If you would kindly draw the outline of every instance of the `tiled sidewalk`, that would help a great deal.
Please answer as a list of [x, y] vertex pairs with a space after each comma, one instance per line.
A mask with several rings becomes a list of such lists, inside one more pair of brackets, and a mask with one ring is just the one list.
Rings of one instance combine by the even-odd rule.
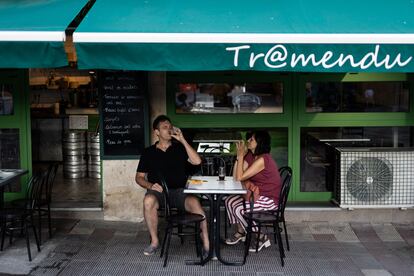
[[[148, 241], [148, 236], [143, 224], [116, 222], [60, 220], [57, 226], [57, 235], [42, 246], [42, 253], [35, 253], [36, 258], [32, 264], [28, 264], [24, 243], [19, 245], [24, 249], [16, 259], [16, 269], [20, 260], [22, 266], [30, 266], [30, 275], [198, 275], [276, 275], [414, 275], [414, 226], [406, 224], [389, 224], [343, 223], [331, 224], [324, 222], [312, 222], [287, 225], [291, 243], [291, 250], [286, 252], [285, 267], [281, 267], [277, 249], [274, 245], [258, 253], [250, 254], [246, 265], [241, 267], [229, 267], [213, 261], [203, 267], [187, 266], [184, 261], [195, 257], [194, 245], [190, 241], [182, 246], [177, 238], [172, 239], [169, 262], [166, 268], [162, 268], [162, 260], [158, 256], [144, 256], [142, 252]], [[223, 246], [223, 255], [233, 260], [242, 257], [242, 244], [234, 247]], [[0, 272], [12, 273], [2, 269], [8, 251], [19, 246], [17, 244], [0, 254]], [[17, 268], [13, 273], [20, 273]]]

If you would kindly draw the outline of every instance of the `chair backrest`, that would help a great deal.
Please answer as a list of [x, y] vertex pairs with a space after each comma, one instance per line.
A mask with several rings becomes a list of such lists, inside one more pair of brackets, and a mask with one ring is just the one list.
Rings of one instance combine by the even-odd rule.
[[169, 203], [169, 190], [164, 177], [160, 174], [158, 176], [161, 187], [162, 185], [163, 190], [164, 208], [164, 212], [165, 218], [167, 218], [171, 215], [171, 211]]
[[281, 190], [279, 196], [278, 211], [279, 215], [283, 216], [287, 201], [288, 201], [288, 197], [292, 181], [292, 170], [291, 168], [286, 166], [279, 169], [279, 172], [281, 176], [281, 180], [282, 184]]
[[44, 171], [44, 172], [33, 174], [31, 178], [29, 180], [26, 191], [25, 204], [27, 212], [32, 212], [37, 204], [37, 203], [39, 199], [39, 193], [41, 190], [42, 183], [47, 174], [47, 171]]
[[[279, 195], [278, 209], [275, 212], [277, 216], [283, 216], [287, 201], [291, 185], [292, 171], [291, 167], [286, 166], [284, 167], [279, 168], [279, 172], [281, 177], [281, 182], [282, 186]], [[252, 194], [251, 192], [250, 199], [250, 210], [253, 210], [254, 204], [253, 192]], [[244, 208], [246, 209], [246, 207], [244, 204]]]
[[55, 164], [50, 165], [47, 171], [47, 178], [45, 184], [45, 191], [46, 198], [48, 202], [51, 202], [51, 198], [53, 185], [59, 164], [57, 163], [53, 163]]

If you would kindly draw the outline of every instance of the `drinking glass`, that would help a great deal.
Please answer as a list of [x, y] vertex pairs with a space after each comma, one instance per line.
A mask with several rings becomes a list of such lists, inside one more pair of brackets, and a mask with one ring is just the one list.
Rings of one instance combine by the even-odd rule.
[[220, 166], [218, 170], [219, 180], [222, 181], [226, 178], [225, 177], [226, 173], [225, 168], [224, 166]]

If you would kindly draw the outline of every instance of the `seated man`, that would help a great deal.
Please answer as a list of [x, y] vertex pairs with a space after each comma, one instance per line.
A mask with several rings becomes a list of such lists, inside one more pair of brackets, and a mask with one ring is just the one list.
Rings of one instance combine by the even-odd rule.
[[[197, 197], [184, 194], [183, 190], [186, 184], [187, 178], [186, 170], [189, 164], [198, 165], [201, 163], [201, 158], [185, 139], [180, 129], [173, 127], [169, 118], [164, 115], [160, 115], [153, 121], [153, 130], [158, 138], [158, 142], [144, 150], [138, 166], [135, 181], [142, 187], [148, 189], [144, 199], [144, 217], [151, 236], [151, 243], [144, 251], [144, 255], [151, 255], [156, 252], [160, 244], [157, 233], [158, 225], [158, 215], [157, 211], [163, 201], [162, 194], [163, 190], [158, 178], [160, 174], [164, 177], [170, 193], [170, 206], [193, 213], [206, 216]], [[203, 242], [204, 256], [209, 250], [209, 244], [207, 224], [205, 219], [201, 224], [201, 237]]]

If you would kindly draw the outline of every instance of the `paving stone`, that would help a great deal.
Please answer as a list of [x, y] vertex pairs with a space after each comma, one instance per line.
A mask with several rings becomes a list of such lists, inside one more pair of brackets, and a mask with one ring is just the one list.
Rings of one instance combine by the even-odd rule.
[[91, 269], [95, 263], [93, 262], [88, 261], [84, 261], [72, 260], [67, 266], [64, 270], [59, 273], [59, 276], [90, 276], [89, 271], [90, 273]]
[[411, 264], [405, 262], [396, 256], [390, 253], [386, 254], [376, 255], [375, 257], [380, 264], [386, 269], [392, 273], [404, 271], [411, 271]]
[[313, 241], [314, 239], [312, 233], [310, 229], [306, 224], [302, 225], [300, 225], [294, 224], [296, 225], [291, 225], [287, 230], [292, 241]]
[[376, 233], [371, 224], [366, 224], [358, 223], [356, 224], [352, 223], [351, 226], [356, 235], [361, 242], [380, 242], [381, 240]]
[[382, 269], [382, 265], [372, 256], [370, 255], [362, 256], [358, 255], [360, 256], [351, 256], [353, 263], [355, 263], [356, 266], [362, 270], [377, 269]]
[[94, 228], [92, 227], [84, 227], [77, 225], [71, 230], [69, 234], [74, 235], [90, 235], [94, 232]]
[[115, 231], [114, 229], [100, 228], [96, 228], [93, 232], [90, 237], [91, 240], [98, 241], [109, 241], [114, 235]]
[[408, 244], [413, 245], [414, 245], [414, 227], [406, 225], [395, 225], [395, 228], [400, 235]]
[[333, 269], [336, 272], [332, 275], [344, 276], [351, 275], [358, 275], [362, 276], [363, 275], [360, 269], [353, 263], [352, 258], [351, 258], [347, 256], [342, 256], [342, 257], [335, 260], [330, 260], [330, 263], [333, 268]]
[[335, 274], [334, 268], [332, 266], [329, 260], [322, 260], [324, 259], [319, 260], [311, 259], [312, 260], [307, 259], [309, 260], [304, 260], [305, 263], [308, 268], [309, 268], [311, 275], [323, 275], [330, 276]]
[[404, 241], [403, 239], [393, 225], [389, 224], [372, 224], [373, 228], [378, 236], [382, 241]]
[[358, 243], [350, 243], [346, 242], [348, 243], [342, 243], [342, 246], [341, 251], [348, 256], [359, 256], [368, 255], [369, 253], [364, 244]]
[[334, 234], [313, 234], [313, 236], [316, 242], [317, 241], [330, 241], [335, 242], [337, 241]]
[[386, 270], [380, 269], [365, 269], [361, 270], [364, 275], [369, 276], [392, 276], [392, 274]]
[[[414, 247], [406, 239], [411, 239], [414, 227], [410, 225], [373, 225], [365, 223], [353, 223], [351, 227], [348, 223], [332, 224], [321, 222], [288, 224], [291, 251], [286, 250], [285, 267], [281, 266], [278, 247], [274, 244], [258, 253], [250, 253], [246, 265], [236, 267], [223, 265], [217, 261], [211, 261], [202, 267], [185, 265], [185, 260], [196, 259], [193, 239], [187, 239], [183, 245], [177, 237], [172, 238], [168, 266], [163, 268], [163, 261], [158, 254], [151, 256], [143, 256], [143, 250], [148, 244], [148, 233], [133, 223], [120, 224], [107, 222], [79, 221], [69, 234], [64, 231], [55, 235], [56, 246], [31, 270], [31, 275], [158, 275], [192, 275], [197, 276], [212, 275], [242, 275], [344, 275], [414, 275]], [[228, 260], [242, 260], [244, 244], [234, 246], [222, 246], [222, 255]], [[2, 271], [3, 252], [0, 252], [0, 276]], [[26, 259], [24, 240], [22, 246], [22, 258]]]
[[348, 223], [345, 224], [331, 225], [331, 229], [333, 230], [335, 237], [339, 242], [359, 242], [359, 240], [358, 238]]
[[308, 223], [310, 230], [312, 234], [334, 234], [334, 230], [331, 227], [329, 223], [321, 222], [323, 223], [315, 223], [311, 222], [309, 223]]

